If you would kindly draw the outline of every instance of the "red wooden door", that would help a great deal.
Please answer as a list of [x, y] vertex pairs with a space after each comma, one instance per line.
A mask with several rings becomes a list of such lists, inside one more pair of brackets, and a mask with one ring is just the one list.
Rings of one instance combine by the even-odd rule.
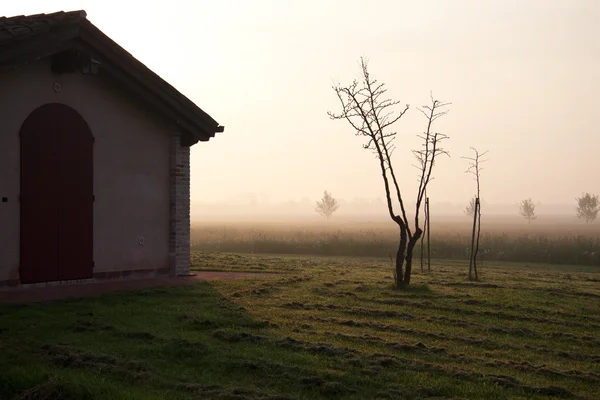
[[22, 283], [42, 282], [56, 280], [58, 273], [58, 249], [57, 245], [58, 231], [58, 188], [56, 184], [58, 172], [58, 144], [54, 130], [47, 118], [43, 109], [38, 109], [29, 116], [22, 126], [20, 135], [21, 143], [21, 180], [20, 203], [20, 279]]
[[21, 127], [21, 258], [20, 275], [22, 283], [27, 283], [88, 278], [93, 276], [93, 137], [85, 120], [74, 110], [62, 104], [47, 104], [32, 112]]

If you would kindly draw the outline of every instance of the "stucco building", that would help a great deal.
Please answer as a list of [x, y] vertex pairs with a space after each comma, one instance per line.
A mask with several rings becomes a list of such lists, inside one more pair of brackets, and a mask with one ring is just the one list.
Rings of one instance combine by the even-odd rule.
[[206, 113], [105, 35], [88, 20], [84, 11], [0, 18], [0, 288], [28, 285], [39, 286], [57, 282], [189, 274], [190, 255], [190, 146], [213, 137], [225, 129]]

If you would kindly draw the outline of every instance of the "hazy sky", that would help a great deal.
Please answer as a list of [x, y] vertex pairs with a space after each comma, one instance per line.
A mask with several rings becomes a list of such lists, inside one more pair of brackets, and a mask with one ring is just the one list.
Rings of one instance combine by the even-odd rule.
[[584, 190], [600, 194], [600, 38], [600, 0], [517, 0], [357, 1], [353, 0], [243, 1], [72, 1], [33, 0], [2, 2], [0, 13], [7, 16], [85, 9], [91, 22], [225, 126], [225, 133], [192, 148], [192, 202], [216, 201], [255, 195], [258, 200], [275, 202], [306, 197], [316, 200], [325, 188], [340, 198], [381, 197], [383, 188], [376, 161], [345, 122], [328, 120], [327, 111], [338, 111], [339, 103], [331, 87], [334, 82], [349, 83], [359, 72], [359, 56], [369, 57], [371, 74], [388, 85], [390, 95], [413, 107], [397, 127], [399, 148], [393, 161], [409, 196], [417, 181], [409, 150], [418, 146], [414, 135], [424, 129], [424, 119], [414, 107], [427, 103], [430, 91], [441, 100], [453, 102], [450, 113], [439, 122], [438, 129], [451, 136], [446, 145], [452, 157], [439, 160], [429, 195], [438, 201], [466, 203], [474, 192], [474, 183], [465, 172], [470, 145], [490, 152], [482, 178], [482, 197], [491, 202], [516, 202], [527, 197], [547, 203], [569, 203]]

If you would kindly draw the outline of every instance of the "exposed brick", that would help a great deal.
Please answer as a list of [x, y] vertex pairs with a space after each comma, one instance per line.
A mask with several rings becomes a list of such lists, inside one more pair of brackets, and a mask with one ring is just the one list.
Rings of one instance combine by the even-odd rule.
[[169, 230], [169, 267], [172, 273], [179, 275], [189, 275], [190, 271], [190, 147], [180, 145], [180, 134], [172, 134], [170, 140], [170, 198], [169, 205], [170, 209]]

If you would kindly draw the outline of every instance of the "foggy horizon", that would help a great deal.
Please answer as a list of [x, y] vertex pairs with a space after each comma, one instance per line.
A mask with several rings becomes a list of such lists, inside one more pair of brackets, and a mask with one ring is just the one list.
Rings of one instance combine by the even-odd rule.
[[[209, 213], [197, 207], [218, 203], [225, 205], [241, 193], [252, 193], [261, 204], [274, 204], [307, 198], [313, 205], [326, 188], [338, 199], [383, 198], [384, 194], [378, 163], [345, 121], [331, 121], [326, 112], [340, 109], [332, 84], [347, 84], [359, 76], [359, 59], [366, 56], [372, 76], [387, 85], [390, 97], [412, 107], [395, 127], [398, 135], [394, 164], [406, 200], [414, 203], [417, 181], [411, 151], [419, 145], [415, 135], [423, 130], [426, 122], [415, 107], [428, 103], [430, 90], [436, 98], [452, 103], [449, 114], [438, 121], [436, 129], [451, 137], [445, 144], [451, 158], [439, 157], [428, 192], [433, 204], [451, 203], [460, 213], [475, 193], [475, 182], [466, 172], [470, 146], [489, 151], [482, 175], [481, 198], [489, 204], [515, 205], [528, 197], [541, 204], [537, 214], [544, 214], [544, 205], [565, 205], [574, 208], [575, 198], [585, 192], [600, 194], [599, 134], [600, 40], [600, 2], [594, 0], [568, 1], [471, 0], [414, 2], [406, 1], [378, 1], [366, 9], [360, 1], [301, 1], [212, 2], [174, 1], [143, 6], [124, 2], [62, 1], [35, 1], [6, 3], [1, 13], [6, 16], [86, 9], [88, 19], [111, 38], [226, 127], [207, 143], [199, 143], [191, 148], [192, 217]], [[359, 28], [369, 21], [369, 30]], [[169, 29], [149, 29], [157, 25]]]
[[[316, 201], [321, 199], [310, 199], [306, 197], [281, 201], [272, 201], [261, 199], [250, 193], [246, 193], [227, 199], [212, 202], [204, 201], [191, 201], [191, 219], [193, 224], [202, 223], [203, 220], [218, 221], [225, 221], [233, 218], [268, 222], [287, 221], [300, 219], [333, 224], [337, 221], [360, 220], [389, 221], [389, 216], [384, 197], [342, 199], [332, 195], [340, 203], [340, 208], [334, 212], [331, 221], [327, 221], [315, 211]], [[563, 221], [577, 221], [575, 200], [571, 203], [545, 203], [538, 201], [533, 201], [536, 206], [535, 212], [539, 219], [534, 223], [541, 224]], [[495, 220], [507, 218], [513, 222], [526, 222], [519, 212], [519, 202], [509, 203], [495, 203], [482, 200], [482, 211], [484, 218]], [[471, 217], [466, 217], [465, 210], [467, 203], [456, 203], [432, 200], [430, 204], [432, 218], [445, 220], [470, 221]], [[407, 208], [409, 219], [414, 217], [414, 203]]]

